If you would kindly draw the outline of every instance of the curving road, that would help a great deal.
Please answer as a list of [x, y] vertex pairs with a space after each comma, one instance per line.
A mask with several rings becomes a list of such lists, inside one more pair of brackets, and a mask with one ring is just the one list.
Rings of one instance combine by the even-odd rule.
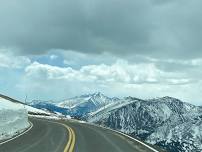
[[29, 119], [33, 124], [33, 128], [28, 132], [21, 136], [7, 143], [0, 145], [0, 152], [153, 152], [156, 150], [152, 150], [136, 141], [133, 140], [125, 136], [110, 130], [96, 126], [78, 122], [79, 121], [50, 121], [39, 119]]
[[17, 138], [2, 145], [0, 145], [0, 152], [63, 152], [68, 139], [68, 135], [67, 130], [66, 128], [59, 124], [49, 122], [49, 121], [38, 119], [30, 119], [30, 120], [33, 124], [33, 126], [31, 130], [23, 135]]
[[137, 142], [125, 136], [113, 131], [100, 127], [93, 125], [92, 125], [85, 123], [80, 123], [77, 121], [67, 121], [69, 122], [64, 122], [69, 126], [75, 131], [76, 139], [76, 143], [75, 147], [74, 152], [159, 152], [156, 150], [152, 150]]

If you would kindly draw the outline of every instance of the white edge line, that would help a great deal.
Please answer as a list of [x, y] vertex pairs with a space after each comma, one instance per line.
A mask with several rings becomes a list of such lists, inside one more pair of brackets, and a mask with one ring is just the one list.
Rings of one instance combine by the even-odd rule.
[[28, 129], [20, 134], [16, 136], [5, 141], [0, 143], [0, 145], [4, 144], [17, 138], [23, 135], [32, 129], [33, 125], [29, 120], [30, 125], [29, 129]]
[[[102, 126], [91, 123], [86, 122], [86, 124], [89, 124], [94, 126], [101, 127], [101, 128], [109, 130], [117, 133], [129, 138], [141, 144], [154, 152], [159, 152], [159, 151], [142, 142], [130, 136], [119, 131], [115, 130]], [[78, 121], [80, 123], [84, 123], [79, 121]]]
[[116, 130], [115, 130], [101, 126], [101, 127], [115, 132], [127, 137], [133, 140], [134, 140], [139, 143], [143, 145], [151, 150], [155, 152], [160, 152], [158, 151], [157, 150], [142, 142], [128, 135], [123, 133]]

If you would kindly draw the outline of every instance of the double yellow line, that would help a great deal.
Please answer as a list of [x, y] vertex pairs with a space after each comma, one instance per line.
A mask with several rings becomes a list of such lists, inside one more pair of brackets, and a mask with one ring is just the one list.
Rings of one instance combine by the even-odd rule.
[[68, 131], [69, 133], [69, 137], [67, 145], [65, 147], [64, 152], [73, 152], [75, 145], [75, 134], [73, 130], [73, 129], [66, 125], [61, 123], [64, 127], [65, 125], [65, 127]]

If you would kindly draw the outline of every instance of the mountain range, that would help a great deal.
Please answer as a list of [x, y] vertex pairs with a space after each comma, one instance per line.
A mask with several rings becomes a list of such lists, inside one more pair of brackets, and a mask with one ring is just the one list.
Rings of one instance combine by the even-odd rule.
[[178, 99], [170, 97], [166, 97], [144, 100], [132, 97], [126, 97], [121, 99], [113, 97], [113, 98], [108, 97], [99, 92], [97, 93], [84, 95], [64, 100], [60, 102], [54, 102], [34, 101], [30, 103], [31, 106], [45, 110], [63, 115], [70, 115], [70, 116], [78, 119], [82, 119], [91, 123], [95, 123], [107, 127], [120, 131], [129, 135], [140, 139], [146, 142], [163, 148], [170, 152], [192, 152], [190, 151], [198, 152], [202, 152], [202, 107], [183, 102]]

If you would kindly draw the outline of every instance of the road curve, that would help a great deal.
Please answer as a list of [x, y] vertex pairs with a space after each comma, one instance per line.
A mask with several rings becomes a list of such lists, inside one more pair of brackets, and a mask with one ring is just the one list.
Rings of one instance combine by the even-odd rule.
[[69, 121], [62, 122], [66, 124], [69, 126], [74, 130], [76, 138], [76, 143], [74, 148], [74, 152], [157, 152], [157, 150], [152, 150], [136, 141], [129, 138], [116, 132], [103, 128], [85, 123], [80, 123], [77, 121], [73, 121], [69, 120]]
[[71, 120], [65, 121], [50, 121], [39, 119], [29, 119], [33, 124], [33, 128], [28, 132], [21, 136], [11, 141], [0, 146], [0, 152], [154, 152], [154, 151], [143, 145], [138, 142], [118, 133], [107, 129], [92, 125]]
[[4, 144], [0, 145], [0, 152], [63, 152], [66, 145], [68, 141], [68, 132], [66, 128], [63, 125], [51, 122], [46, 120], [36, 119], [30, 119], [30, 120], [33, 124], [33, 126], [31, 130], [19, 137]]

